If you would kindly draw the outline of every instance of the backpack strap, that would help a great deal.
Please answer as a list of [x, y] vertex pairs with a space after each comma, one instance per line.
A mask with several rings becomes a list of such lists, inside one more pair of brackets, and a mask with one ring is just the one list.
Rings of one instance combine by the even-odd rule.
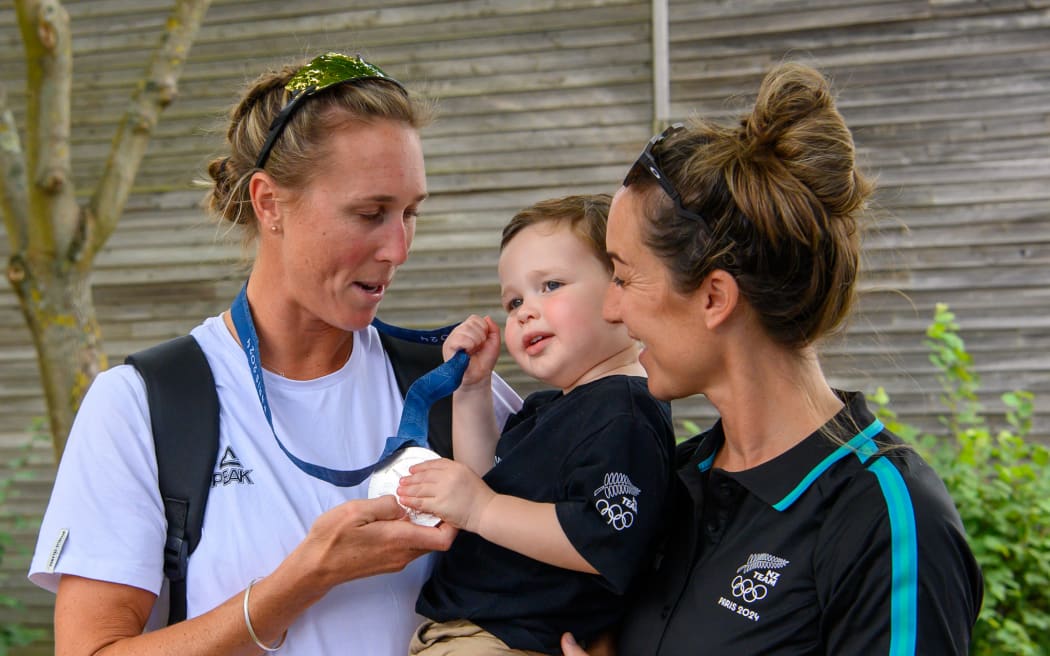
[[188, 557], [195, 549], [200, 539], [204, 510], [211, 483], [219, 442], [219, 404], [213, 376], [205, 356], [194, 337], [185, 335], [128, 356], [125, 362], [138, 370], [145, 384], [158, 466], [158, 482], [168, 527], [164, 553], [164, 575], [169, 580], [170, 600], [168, 624], [173, 624], [186, 618], [186, 577]]
[[[417, 379], [444, 363], [440, 344], [422, 344], [398, 338], [379, 331], [380, 341], [391, 362], [396, 381], [403, 397], [407, 395], [410, 385]], [[431, 406], [428, 418], [428, 440], [431, 449], [446, 458], [452, 458], [452, 408], [451, 397], [444, 397]]]

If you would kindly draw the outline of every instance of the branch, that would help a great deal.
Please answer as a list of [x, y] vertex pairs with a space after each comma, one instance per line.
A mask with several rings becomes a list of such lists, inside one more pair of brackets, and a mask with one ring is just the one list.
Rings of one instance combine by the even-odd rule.
[[26, 144], [26, 170], [31, 183], [28, 187], [28, 212], [27, 243], [31, 259], [46, 257], [67, 242], [76, 227], [78, 211], [71, 175], [70, 136], [70, 105], [72, 82], [72, 48], [68, 14], [58, 0], [15, 0], [25, 50], [27, 71]]
[[89, 261], [104, 244], [115, 228], [127, 202], [136, 174], [161, 111], [175, 99], [176, 84], [191, 45], [211, 0], [176, 0], [163, 37], [122, 121], [114, 138], [104, 173], [86, 211], [83, 250], [78, 256]]
[[6, 93], [0, 85], [0, 208], [11, 248], [11, 255], [21, 253], [26, 249], [29, 219], [27, 181], [24, 156], [12, 112], [6, 104]]

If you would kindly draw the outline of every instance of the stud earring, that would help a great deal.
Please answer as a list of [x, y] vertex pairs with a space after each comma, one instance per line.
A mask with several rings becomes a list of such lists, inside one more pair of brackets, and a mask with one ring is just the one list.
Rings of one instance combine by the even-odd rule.
[[276, 233], [280, 230], [279, 229], [278, 225], [274, 224], [270, 226], [271, 231], [275, 233]]

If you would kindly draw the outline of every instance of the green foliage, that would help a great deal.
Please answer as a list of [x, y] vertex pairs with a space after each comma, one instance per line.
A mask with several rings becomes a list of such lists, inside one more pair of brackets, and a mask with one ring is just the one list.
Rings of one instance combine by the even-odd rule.
[[675, 439], [676, 443], [682, 442], [704, 431], [697, 423], [691, 420], [681, 420], [680, 425], [683, 432], [676, 433]]
[[[30, 475], [26, 468], [29, 452], [37, 441], [51, 442], [42, 417], [34, 421], [30, 431], [30, 438], [17, 455], [6, 464], [12, 473], [0, 477], [0, 508], [4, 505], [10, 494], [12, 486], [16, 481], [27, 479]], [[0, 656], [7, 656], [10, 648], [28, 645], [44, 635], [40, 630], [27, 628], [15, 622], [0, 623]], [[12, 536], [3, 529], [11, 522], [16, 526], [22, 525], [25, 519], [17, 516], [12, 518], [4, 517], [5, 526], [0, 526], [0, 564], [12, 543]], [[0, 593], [0, 606], [17, 610], [22, 608], [21, 602], [12, 596]]]
[[944, 481], [957, 506], [985, 580], [984, 604], [974, 632], [973, 655], [1008, 654], [1050, 656], [1050, 476], [1044, 471], [1050, 459], [1050, 450], [1028, 439], [1035, 400], [1031, 392], [1015, 391], [1001, 396], [1006, 407], [1005, 426], [993, 430], [978, 399], [980, 380], [959, 333], [959, 326], [946, 305], [938, 304], [925, 341], [942, 387], [940, 400], [948, 412], [940, 418], [945, 430], [936, 436], [901, 421], [889, 407], [889, 397], [881, 387], [872, 398], [878, 415], [890, 430], [916, 446]]

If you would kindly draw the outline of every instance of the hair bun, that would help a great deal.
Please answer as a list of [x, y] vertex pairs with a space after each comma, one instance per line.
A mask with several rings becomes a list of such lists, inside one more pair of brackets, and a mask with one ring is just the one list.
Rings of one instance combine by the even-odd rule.
[[834, 101], [828, 81], [816, 70], [796, 63], [785, 63], [770, 72], [762, 82], [752, 113], [744, 119], [744, 133], [749, 145], [759, 147], [775, 143], [798, 123], [827, 111], [834, 110]]
[[[872, 186], [857, 173], [853, 137], [837, 108], [829, 82], [819, 71], [799, 63], [783, 63], [769, 72], [762, 82], [752, 113], [743, 119], [742, 150], [756, 165], [765, 162], [772, 175], [781, 179], [781, 184], [791, 187], [799, 185], [803, 196], [812, 195], [812, 201], [804, 201], [818, 209], [814, 218], [820, 223], [848, 216], [863, 205]], [[825, 228], [810, 234], [817, 237]]]

